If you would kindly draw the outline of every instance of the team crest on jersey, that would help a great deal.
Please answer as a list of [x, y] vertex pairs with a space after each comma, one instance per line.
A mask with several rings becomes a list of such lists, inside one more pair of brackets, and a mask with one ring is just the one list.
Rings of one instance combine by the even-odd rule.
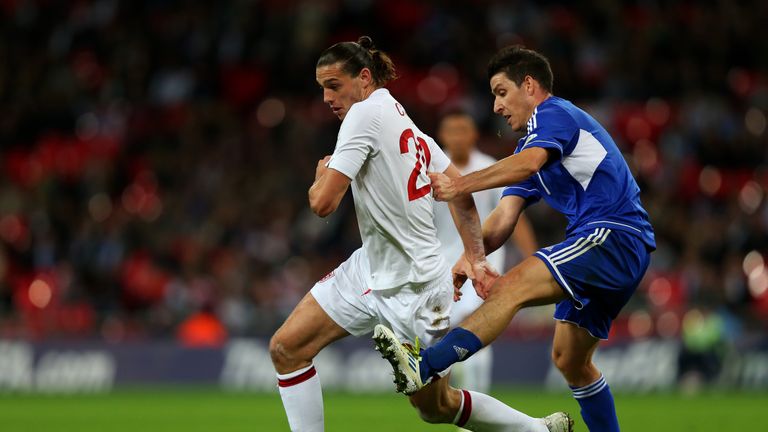
[[524, 147], [535, 138], [539, 135], [535, 134], [531, 134], [527, 137], [526, 138], [523, 147]]
[[335, 276], [335, 275], [334, 271], [331, 271], [320, 279], [319, 282], [320, 283], [324, 282]]

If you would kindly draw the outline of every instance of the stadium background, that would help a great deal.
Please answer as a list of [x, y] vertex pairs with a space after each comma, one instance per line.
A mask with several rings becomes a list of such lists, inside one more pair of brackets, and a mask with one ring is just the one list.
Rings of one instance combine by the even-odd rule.
[[[601, 359], [627, 394], [651, 392], [663, 404], [690, 403], [698, 415], [716, 406], [750, 406], [733, 400], [765, 401], [768, 384], [768, 204], [768, 154], [767, 3], [756, 1], [600, 1], [574, 5], [545, 1], [235, 1], [231, 2], [4, 0], [0, 4], [0, 386], [2, 404], [0, 421], [36, 431], [32, 406], [58, 406], [65, 398], [36, 399], [35, 393], [99, 393], [89, 403], [105, 403], [129, 390], [161, 401], [177, 393], [135, 389], [139, 386], [197, 385], [264, 392], [236, 397], [196, 388], [179, 394], [180, 411], [190, 411], [186, 395], [232, 402], [246, 410], [269, 406], [278, 431], [285, 427], [264, 345], [268, 338], [312, 284], [360, 245], [352, 204], [348, 196], [337, 213], [322, 221], [309, 211], [305, 197], [318, 159], [332, 151], [338, 126], [313, 78], [318, 52], [333, 43], [367, 34], [395, 59], [400, 78], [389, 87], [424, 131], [433, 134], [441, 112], [459, 106], [473, 114], [482, 129], [481, 149], [499, 158], [509, 154], [518, 137], [493, 116], [484, 65], [498, 47], [517, 42], [541, 51], [553, 62], [555, 93], [584, 107], [611, 132], [639, 182], [660, 246], [638, 292], [622, 314]], [[495, 374], [500, 387], [528, 385], [520, 399], [543, 398], [549, 404], [572, 403], [565, 394], [540, 393], [543, 387], [557, 393], [563, 384], [551, 375], [546, 354], [552, 330], [551, 309], [542, 308], [519, 315], [499, 342]], [[318, 368], [326, 386], [340, 392], [325, 402], [328, 410], [349, 391], [386, 389], [386, 373], [347, 378], [344, 368], [368, 353], [367, 341], [353, 341], [330, 353]], [[528, 211], [541, 245], [557, 242], [565, 222], [541, 203]], [[392, 402], [416, 428], [422, 427], [403, 401]], [[226, 430], [263, 430], [244, 422]], [[61, 426], [77, 422], [48, 411]], [[690, 400], [701, 392], [719, 402]], [[350, 410], [338, 413], [340, 425]]]

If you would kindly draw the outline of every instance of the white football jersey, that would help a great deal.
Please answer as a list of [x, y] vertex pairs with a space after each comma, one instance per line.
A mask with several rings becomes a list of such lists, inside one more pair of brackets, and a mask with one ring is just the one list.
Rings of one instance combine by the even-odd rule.
[[351, 185], [361, 237], [370, 265], [369, 288], [376, 290], [393, 288], [412, 282], [425, 282], [433, 280], [450, 270], [442, 256], [433, 218], [434, 203], [427, 171], [444, 172], [451, 162], [433, 139], [418, 129], [402, 107], [390, 94], [388, 90], [382, 88], [375, 91], [366, 99], [351, 106], [341, 125], [335, 149], [327, 166], [344, 174], [352, 180]]
[[[464, 247], [454, 223], [447, 202], [435, 202], [435, 223], [439, 239], [442, 245], [441, 251], [450, 265], [454, 264], [464, 251]], [[496, 188], [472, 193], [481, 223], [487, 218], [499, 202], [503, 188]], [[459, 170], [463, 175], [483, 169], [494, 164], [497, 160], [474, 149], [470, 154], [467, 165]], [[487, 257], [488, 262], [498, 271], [502, 272], [505, 260], [505, 252], [503, 246]]]

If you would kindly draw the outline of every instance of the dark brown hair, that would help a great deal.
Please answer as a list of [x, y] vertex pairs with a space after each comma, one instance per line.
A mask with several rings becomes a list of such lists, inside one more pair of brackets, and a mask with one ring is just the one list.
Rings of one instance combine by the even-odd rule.
[[553, 87], [553, 76], [548, 58], [537, 52], [518, 45], [504, 47], [496, 53], [489, 62], [488, 67], [488, 79], [501, 72], [505, 73], [507, 77], [520, 87], [526, 76], [530, 76], [537, 81], [547, 92], [552, 93]]
[[353, 77], [357, 76], [363, 68], [368, 68], [371, 72], [374, 83], [379, 87], [383, 86], [388, 82], [397, 78], [394, 64], [387, 54], [379, 50], [375, 49], [372, 39], [367, 36], [361, 36], [357, 42], [340, 42], [326, 49], [319, 57], [316, 67], [318, 67], [341, 63], [343, 71]]

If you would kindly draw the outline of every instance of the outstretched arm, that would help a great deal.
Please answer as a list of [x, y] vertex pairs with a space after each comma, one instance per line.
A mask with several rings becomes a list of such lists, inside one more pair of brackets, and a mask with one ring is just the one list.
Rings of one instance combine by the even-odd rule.
[[469, 194], [477, 191], [510, 185], [521, 182], [537, 172], [548, 160], [548, 151], [540, 147], [531, 147], [501, 160], [486, 168], [458, 178], [452, 178], [442, 173], [427, 173], [430, 177], [434, 196], [438, 201], [450, 201], [461, 195]]
[[[457, 198], [449, 203], [449, 207], [456, 226], [465, 248], [464, 256], [465, 260], [464, 266], [454, 266], [454, 274], [455, 300], [459, 295], [458, 290], [468, 278], [472, 279], [476, 287], [486, 290], [499, 275], [487, 262], [483, 244], [482, 229], [474, 201], [470, 193]], [[461, 177], [459, 172], [452, 163], [443, 174], [451, 178]]]
[[351, 182], [349, 178], [340, 172], [326, 166], [332, 156], [327, 156], [318, 162], [315, 180], [308, 193], [310, 206], [313, 212], [321, 217], [325, 217], [335, 211], [348, 188]]

